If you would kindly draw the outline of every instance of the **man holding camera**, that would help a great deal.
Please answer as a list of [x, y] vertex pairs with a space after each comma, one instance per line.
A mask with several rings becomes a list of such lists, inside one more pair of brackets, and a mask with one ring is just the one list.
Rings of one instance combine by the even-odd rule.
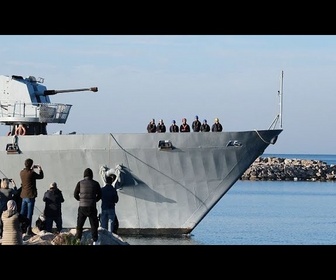
[[37, 198], [37, 193], [36, 180], [44, 178], [44, 174], [42, 169], [40, 165], [33, 165], [33, 160], [29, 158], [24, 161], [25, 168], [20, 171], [20, 175], [22, 187], [21, 193], [20, 197], [22, 198], [21, 210], [20, 214], [28, 218], [30, 222], [27, 231], [27, 235], [35, 235], [32, 231], [32, 220], [36, 196]]

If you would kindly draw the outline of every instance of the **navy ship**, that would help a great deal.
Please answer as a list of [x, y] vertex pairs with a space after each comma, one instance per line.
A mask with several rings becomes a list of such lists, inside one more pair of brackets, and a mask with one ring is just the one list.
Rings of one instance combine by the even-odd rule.
[[[49, 124], [66, 124], [72, 105], [51, 102], [50, 95], [83, 91], [98, 92], [98, 87], [60, 90], [48, 90], [43, 84], [43, 79], [30, 76], [25, 78], [17, 75], [8, 76], [0, 75], [0, 124], [8, 126], [8, 134], [0, 137], [0, 176], [14, 179], [19, 188], [20, 182], [19, 172], [24, 166], [25, 158], [32, 158], [35, 164], [41, 165], [45, 174], [44, 179], [37, 181], [38, 195], [36, 200], [33, 224], [44, 209], [42, 198], [50, 183], [56, 180], [63, 193], [65, 200], [62, 207], [64, 228], [76, 228], [78, 202], [74, 199], [73, 194], [76, 184], [83, 176], [83, 172], [88, 166], [93, 170], [95, 179], [104, 185], [106, 176], [113, 173], [118, 176], [114, 186], [118, 189], [119, 199], [116, 208], [119, 224], [118, 235], [162, 236], [189, 235], [215, 205], [230, 189], [256, 159], [263, 154], [267, 147], [276, 143], [279, 135], [283, 130], [281, 121], [282, 105], [279, 113], [268, 128], [263, 130], [210, 132], [206, 133], [124, 133], [82, 134], [75, 133], [65, 134], [48, 134], [47, 128]], [[282, 101], [282, 88], [279, 95]], [[88, 220], [85, 226], [89, 227]]]

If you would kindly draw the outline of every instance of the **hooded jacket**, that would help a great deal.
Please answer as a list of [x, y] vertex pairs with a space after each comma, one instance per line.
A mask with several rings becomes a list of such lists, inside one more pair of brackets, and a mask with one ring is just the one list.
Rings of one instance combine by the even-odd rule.
[[23, 244], [22, 233], [22, 225], [28, 226], [26, 225], [30, 224], [28, 219], [17, 212], [17, 208], [16, 204], [13, 200], [9, 200], [7, 203], [7, 207], [8, 209], [3, 212], [1, 216], [3, 223], [3, 228], [2, 245], [21, 245]]
[[93, 173], [91, 169], [87, 167], [84, 171], [84, 179], [78, 182], [75, 188], [74, 195], [75, 199], [79, 201], [79, 206], [82, 207], [96, 207], [96, 202], [97, 202], [101, 199], [102, 195], [100, 184], [97, 181], [93, 180]]

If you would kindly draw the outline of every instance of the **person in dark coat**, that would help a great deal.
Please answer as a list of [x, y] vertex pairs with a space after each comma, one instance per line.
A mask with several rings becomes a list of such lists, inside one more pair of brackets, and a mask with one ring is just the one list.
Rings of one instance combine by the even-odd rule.
[[115, 209], [115, 205], [118, 201], [119, 199], [118, 194], [116, 190], [112, 184], [115, 179], [116, 179], [116, 175], [112, 174], [111, 176], [106, 177], [106, 185], [102, 188], [101, 211], [101, 217], [100, 215], [101, 222], [101, 226], [112, 233], [113, 232], [115, 232], [114, 229], [116, 214]]
[[220, 124], [222, 123], [220, 123], [218, 118], [215, 118], [215, 121], [213, 125], [212, 126], [211, 131], [214, 132], [221, 132], [223, 129], [222, 125]]
[[147, 124], [147, 129], [148, 133], [154, 133], [156, 132], [156, 128], [155, 119], [152, 119], [148, 125]]
[[201, 122], [200, 122], [198, 117], [196, 114], [195, 119], [192, 124], [192, 130], [195, 132], [200, 132], [201, 126]]
[[93, 171], [89, 168], [84, 169], [84, 179], [78, 182], [75, 188], [74, 193], [74, 198], [79, 201], [78, 213], [77, 216], [76, 237], [81, 241], [83, 231], [83, 227], [87, 218], [89, 218], [89, 223], [90, 221], [92, 239], [94, 243], [92, 244], [96, 244], [98, 237], [98, 229], [99, 225], [98, 214], [96, 203], [102, 198], [102, 193], [100, 185], [97, 181], [93, 180]]
[[26, 216], [30, 221], [29, 228], [28, 226], [27, 233], [29, 235], [35, 235], [32, 231], [32, 220], [37, 194], [36, 180], [43, 179], [44, 177], [44, 173], [40, 165], [33, 165], [33, 160], [29, 158], [24, 161], [25, 168], [20, 171], [21, 184], [22, 188], [20, 195], [22, 199], [21, 210], [20, 214]]
[[158, 133], [162, 133], [166, 132], [166, 127], [163, 120], [161, 119], [160, 119], [158, 124], [156, 128], [156, 130]]
[[49, 232], [53, 232], [52, 231], [53, 222], [55, 222], [57, 230], [57, 232], [61, 232], [62, 228], [63, 228], [62, 223], [62, 211], [61, 207], [63, 202], [65, 201], [62, 192], [58, 187], [56, 182], [54, 182], [50, 184], [50, 189], [45, 192], [44, 195], [43, 200], [45, 203], [44, 213], [45, 219], [45, 230]]
[[209, 132], [210, 131], [210, 127], [209, 124], [208, 124], [206, 119], [204, 119], [202, 124], [201, 127], [201, 132]]
[[171, 125], [170, 128], [170, 132], [179, 132], [179, 128], [177, 124], [176, 126], [176, 122], [177, 121], [173, 120]]

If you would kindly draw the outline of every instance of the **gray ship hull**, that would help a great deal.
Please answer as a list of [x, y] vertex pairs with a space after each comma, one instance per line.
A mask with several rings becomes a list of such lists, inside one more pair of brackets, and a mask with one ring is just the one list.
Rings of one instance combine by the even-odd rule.
[[[234, 184], [254, 161], [270, 144], [274, 144], [282, 129], [271, 129], [255, 131], [209, 133], [155, 133], [121, 134], [27, 135], [17, 137], [19, 152], [10, 152], [5, 149], [13, 142], [13, 136], [0, 136], [0, 168], [1, 176], [14, 179], [18, 187], [20, 186], [19, 172], [24, 166], [25, 158], [32, 158], [35, 164], [40, 164], [45, 172], [45, 178], [37, 181], [38, 195], [34, 212], [33, 224], [44, 209], [43, 194], [48, 189], [51, 182], [56, 181], [63, 192], [65, 200], [62, 207], [64, 228], [76, 228], [78, 202], [72, 195], [77, 182], [82, 179], [84, 169], [90, 167], [94, 173], [94, 179], [104, 184], [101, 175], [102, 165], [112, 169], [122, 165], [121, 185], [118, 187], [119, 201], [116, 206], [119, 223], [118, 235], [174, 235], [189, 234]], [[88, 220], [84, 226], [89, 227]], [[97, 208], [100, 212], [100, 201]]]

